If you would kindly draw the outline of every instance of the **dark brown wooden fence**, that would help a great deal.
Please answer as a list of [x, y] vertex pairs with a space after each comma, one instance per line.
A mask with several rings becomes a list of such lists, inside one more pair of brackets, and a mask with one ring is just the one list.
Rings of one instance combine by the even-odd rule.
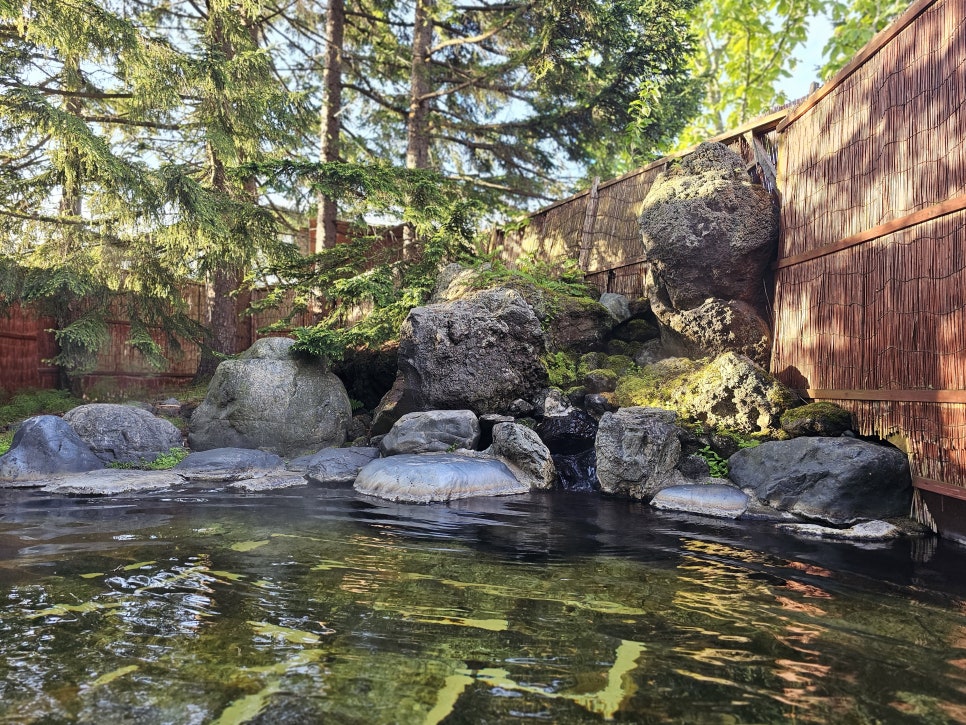
[[10, 393], [27, 388], [55, 388], [59, 379], [57, 369], [42, 362], [56, 354], [56, 346], [52, 333], [47, 330], [53, 326], [53, 321], [38, 317], [15, 305], [6, 316], [0, 315], [0, 389]]
[[782, 239], [776, 273], [774, 372], [791, 386], [806, 389], [812, 398], [833, 401], [852, 410], [863, 433], [889, 436], [907, 450], [920, 496], [937, 520], [966, 514], [966, 508], [955, 501], [966, 500], [966, 117], [966, 4], [959, 0], [922, 0], [879, 36], [847, 67], [789, 115], [779, 128], [781, 140]]

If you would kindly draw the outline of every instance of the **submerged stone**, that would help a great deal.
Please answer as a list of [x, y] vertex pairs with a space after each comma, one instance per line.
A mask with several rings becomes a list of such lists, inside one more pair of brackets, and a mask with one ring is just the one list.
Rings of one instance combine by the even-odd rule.
[[265, 475], [253, 478], [249, 478], [232, 482], [227, 485], [226, 489], [233, 492], [252, 493], [270, 491], [308, 485], [306, 478], [293, 473], [286, 473], [282, 473]]
[[106, 496], [130, 493], [141, 493], [174, 488], [184, 484], [184, 479], [179, 475], [171, 471], [149, 471], [114, 469], [106, 469], [84, 473], [55, 482], [43, 488], [44, 492], [64, 495], [85, 496]]
[[779, 524], [779, 530], [797, 535], [809, 537], [835, 540], [865, 542], [887, 541], [899, 537], [902, 532], [895, 526], [885, 521], [875, 520], [861, 523], [844, 529], [829, 527], [813, 524]]
[[531, 489], [518, 480], [504, 463], [498, 460], [444, 453], [406, 454], [374, 460], [363, 468], [356, 479], [354, 488], [362, 493], [394, 501], [425, 503], [481, 496], [496, 496], [525, 493]]

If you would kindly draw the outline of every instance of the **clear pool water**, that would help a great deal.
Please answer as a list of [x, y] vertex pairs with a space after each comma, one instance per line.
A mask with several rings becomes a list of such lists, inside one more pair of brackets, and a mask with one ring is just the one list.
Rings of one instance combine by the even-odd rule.
[[427, 506], [398, 505], [361, 498], [351, 491], [309, 488], [284, 495], [242, 497], [214, 492], [113, 499], [57, 499], [22, 491], [0, 491], [0, 723], [421, 723], [595, 722], [672, 723], [941, 723], [966, 721], [966, 556], [959, 547], [932, 540], [906, 540], [878, 548], [800, 540], [767, 527], [656, 513], [638, 504], [584, 494], [545, 494]]

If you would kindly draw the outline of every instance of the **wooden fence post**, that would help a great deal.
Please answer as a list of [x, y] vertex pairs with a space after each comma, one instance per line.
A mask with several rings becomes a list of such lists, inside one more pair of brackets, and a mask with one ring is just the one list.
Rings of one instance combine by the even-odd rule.
[[593, 237], [599, 201], [599, 195], [598, 186], [600, 181], [599, 177], [594, 177], [589, 193], [579, 246], [579, 253], [578, 264], [580, 269], [586, 273], [588, 269], [593, 242]]

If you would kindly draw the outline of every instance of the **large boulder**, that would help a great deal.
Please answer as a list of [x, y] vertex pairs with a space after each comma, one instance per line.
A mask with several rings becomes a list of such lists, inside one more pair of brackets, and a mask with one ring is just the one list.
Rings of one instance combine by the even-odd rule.
[[652, 308], [662, 327], [662, 340], [673, 352], [675, 344], [689, 346], [712, 355], [729, 349], [748, 355], [762, 363], [767, 360], [768, 330], [764, 283], [777, 246], [778, 224], [775, 206], [765, 188], [751, 182], [741, 157], [721, 144], [705, 142], [658, 177], [644, 200], [639, 226], [650, 271], [646, 285]]
[[485, 451], [491, 455], [503, 459], [516, 469], [517, 478], [533, 489], [547, 490], [553, 488], [557, 479], [556, 469], [550, 452], [535, 431], [522, 425], [510, 422], [495, 424], [492, 434], [492, 445]]
[[617, 403], [627, 406], [650, 406], [667, 408], [675, 411], [685, 418], [702, 422], [713, 428], [721, 428], [746, 434], [771, 434], [779, 428], [782, 413], [800, 403], [799, 398], [765, 370], [745, 356], [729, 352], [710, 360], [692, 361], [681, 358], [666, 359], [622, 379], [616, 392]]
[[425, 503], [481, 496], [509, 495], [529, 492], [530, 487], [517, 479], [503, 462], [490, 458], [444, 453], [407, 454], [374, 460], [361, 469], [353, 487], [361, 493], [395, 501]]
[[458, 449], [474, 449], [479, 441], [481, 430], [477, 417], [471, 410], [436, 410], [410, 413], [401, 417], [379, 443], [379, 448], [383, 456], [403, 454], [452, 451]]
[[907, 456], [897, 449], [850, 438], [801, 437], [792, 440], [767, 442], [755, 447], [738, 451], [729, 459], [730, 479], [745, 491], [772, 508], [836, 525], [850, 525], [860, 521], [908, 515], [912, 492]]
[[64, 474], [85, 472], [104, 468], [104, 463], [61, 417], [49, 415], [32, 417], [22, 423], [13, 437], [10, 450], [0, 458], [0, 482], [18, 482], [33, 481], [42, 486], [45, 478]]
[[652, 296], [652, 309], [660, 323], [660, 340], [665, 353], [676, 356], [696, 357], [715, 356], [730, 351], [746, 356], [762, 366], [767, 366], [770, 356], [771, 334], [767, 321], [753, 308], [745, 302], [709, 298], [693, 309], [679, 310], [670, 305], [660, 292], [653, 292]]
[[675, 309], [692, 309], [708, 298], [743, 301], [756, 307], [764, 297], [762, 281], [775, 252], [778, 238], [778, 219], [772, 199], [763, 187], [751, 182], [741, 157], [720, 143], [703, 143], [695, 151], [672, 164], [652, 185], [642, 205], [640, 224], [645, 253], [650, 267], [655, 270]]
[[[530, 398], [547, 385], [547, 373], [540, 359], [545, 349], [541, 325], [533, 310], [517, 292], [503, 287], [476, 293], [452, 302], [429, 305], [412, 309], [401, 327], [398, 364], [402, 381], [392, 393], [396, 400], [391, 413], [396, 419], [407, 412], [443, 409], [468, 409], [479, 415], [487, 413], [504, 413], [517, 398]], [[384, 409], [374, 422], [373, 433], [381, 432], [389, 418]]]
[[600, 420], [596, 440], [597, 474], [602, 492], [646, 500], [650, 500], [661, 488], [688, 483], [676, 468], [681, 456], [680, 431], [675, 424], [676, 416], [672, 411], [655, 408], [632, 407], [619, 409], [616, 413], [605, 413]]
[[283, 456], [294, 456], [314, 452], [326, 447], [343, 445], [351, 413], [351, 405], [343, 383], [327, 369], [322, 361], [294, 355], [291, 350], [293, 340], [282, 338], [263, 338], [236, 359], [223, 361], [218, 367], [203, 402], [192, 415], [189, 427], [189, 445], [195, 450], [229, 447], [262, 449]]
[[167, 420], [158, 417], [146, 410], [132, 406], [112, 404], [90, 404], [76, 407], [64, 415], [64, 419], [81, 438], [88, 443], [96, 455], [105, 463], [121, 462], [134, 463], [153, 460], [173, 448], [180, 448], [183, 444], [182, 435], [179, 429]]

